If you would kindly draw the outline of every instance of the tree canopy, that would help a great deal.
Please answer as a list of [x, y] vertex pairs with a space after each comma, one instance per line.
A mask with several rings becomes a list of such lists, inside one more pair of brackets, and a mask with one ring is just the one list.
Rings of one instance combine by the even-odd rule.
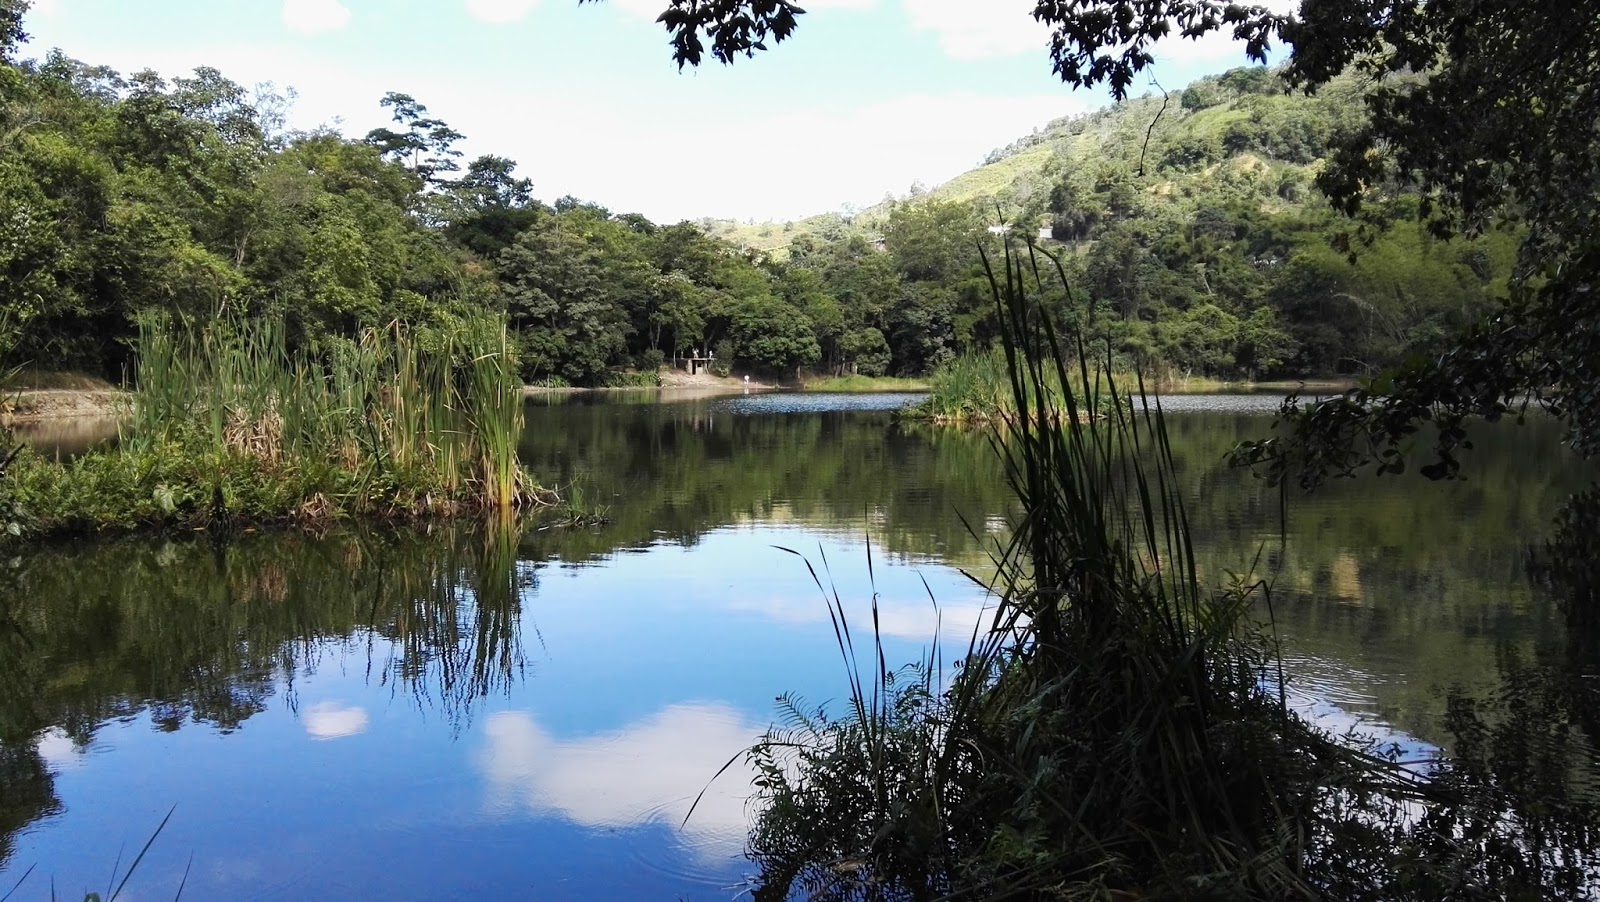
[[[283, 315], [306, 342], [392, 319], [446, 318], [481, 309], [509, 318], [530, 379], [599, 382], [688, 350], [712, 351], [728, 364], [788, 374], [803, 366], [839, 373], [923, 374], [954, 354], [986, 348], [998, 334], [974, 244], [1025, 237], [1062, 256], [1073, 291], [1045, 291], [1040, 300], [1135, 364], [1221, 378], [1360, 373], [1396, 367], [1396, 376], [1321, 412], [1363, 453], [1323, 461], [1352, 466], [1404, 439], [1420, 417], [1492, 411], [1530, 390], [1583, 425], [1596, 418], [1581, 387], [1590, 362], [1584, 284], [1597, 199], [1587, 185], [1595, 130], [1592, 38], [1593, 2], [1560, 14], [1526, 1], [1454, 6], [1372, 0], [1309, 0], [1297, 14], [1199, 0], [1038, 2], [1033, 14], [1055, 28], [1048, 59], [1070, 84], [1104, 84], [1121, 97], [1158, 43], [1228, 29], [1259, 54], [1278, 41], [1293, 51], [1285, 68], [1246, 67], [1196, 82], [1163, 114], [1160, 100], [1128, 98], [1110, 109], [1062, 121], [996, 152], [972, 180], [1008, 180], [962, 196], [942, 188], [804, 226], [768, 224], [766, 251], [738, 247], [693, 224], [660, 225], [568, 198], [544, 205], [509, 156], [461, 157], [459, 133], [414, 95], [391, 91], [380, 100], [394, 122], [360, 139], [284, 130], [285, 95], [242, 87], [209, 67], [175, 78], [117, 72], [56, 53], [25, 59], [24, 0], [0, 0], [0, 356], [120, 376], [135, 315], [154, 308], [193, 318], [240, 313]], [[661, 19], [680, 63], [733, 62], [796, 34], [801, 10], [781, 0], [672, 0]], [[1286, 461], [1312, 447], [1289, 441], [1252, 449], [1258, 460]]]

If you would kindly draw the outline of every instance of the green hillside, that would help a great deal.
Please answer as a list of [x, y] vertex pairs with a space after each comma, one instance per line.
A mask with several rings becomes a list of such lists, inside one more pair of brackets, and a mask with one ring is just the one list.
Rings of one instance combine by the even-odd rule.
[[1151, 197], [1177, 200], [1211, 192], [1220, 168], [1254, 184], [1267, 207], [1288, 208], [1305, 201], [1304, 192], [1319, 165], [1329, 139], [1336, 131], [1358, 125], [1363, 115], [1357, 86], [1348, 79], [1339, 80], [1312, 97], [1288, 93], [1276, 74], [1264, 68], [1244, 68], [1206, 79], [1164, 96], [1146, 96], [1088, 114], [1058, 119], [1039, 131], [991, 154], [986, 164], [930, 191], [930, 199], [960, 202], [1021, 204], [1034, 214], [1047, 203], [1045, 195], [1063, 175], [1131, 175]]
[[[908, 295], [930, 298], [933, 309], [897, 331], [907, 340], [928, 344], [928, 330], [943, 329], [942, 346], [922, 354], [894, 354], [906, 366], [920, 368], [993, 339], [982, 293], [973, 289], [975, 245], [1003, 220], [1010, 234], [1064, 258], [1073, 291], [1054, 298], [1063, 316], [1088, 321], [1132, 363], [1185, 376], [1243, 377], [1363, 374], [1434, 349], [1443, 336], [1475, 317], [1503, 292], [1517, 244], [1513, 234], [1444, 241], [1432, 237], [1419, 219], [1420, 198], [1386, 185], [1372, 186], [1364, 218], [1356, 223], [1333, 211], [1314, 184], [1334, 137], [1364, 121], [1360, 90], [1351, 79], [1338, 79], [1313, 96], [1289, 92], [1276, 71], [1259, 67], [1236, 69], [1164, 95], [1148, 95], [1091, 113], [1062, 119], [991, 154], [985, 164], [917, 197], [887, 201], [846, 220], [836, 214], [766, 225], [708, 224], [713, 233], [784, 263], [816, 269], [823, 285], [848, 298], [858, 293], [831, 285], [828, 260], [860, 254], [862, 244], [889, 252], [903, 281], [901, 298], [877, 304], [894, 312]], [[908, 257], [925, 256], [929, 244], [942, 246], [953, 258], [932, 267], [908, 265]], [[895, 347], [894, 327], [884, 337]]]

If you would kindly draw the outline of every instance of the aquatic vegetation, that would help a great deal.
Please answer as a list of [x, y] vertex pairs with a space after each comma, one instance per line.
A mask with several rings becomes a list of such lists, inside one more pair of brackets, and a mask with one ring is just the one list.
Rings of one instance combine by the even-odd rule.
[[453, 328], [408, 329], [397, 324], [291, 351], [282, 325], [263, 320], [218, 321], [199, 328], [152, 316], [140, 322], [134, 418], [118, 446], [57, 463], [25, 450], [10, 464], [0, 495], [30, 536], [149, 526], [213, 527], [246, 522], [320, 522], [350, 516], [402, 519], [476, 512], [506, 516], [540, 502], [541, 492], [521, 467], [515, 447], [521, 432], [523, 398], [516, 365], [502, 327], [485, 319], [460, 322]]
[[[944, 424], [971, 425], [994, 425], [1013, 421], [1025, 408], [1052, 419], [1059, 418], [1064, 412], [1057, 404], [1041, 405], [1038, 398], [1062, 399], [1067, 393], [1056, 372], [1042, 373], [1040, 387], [1048, 393], [1040, 397], [1032, 385], [1022, 386], [1020, 397], [1011, 383], [1006, 354], [1001, 348], [989, 351], [962, 355], [943, 364], [930, 378], [929, 398], [903, 412], [906, 417]], [[1091, 393], [1080, 393], [1078, 416], [1096, 419], [1109, 413], [1113, 395], [1103, 390], [1118, 380], [1106, 375]]]
[[611, 507], [596, 500], [596, 493], [586, 489], [581, 482], [574, 481], [563, 488], [551, 490], [552, 507], [546, 519], [550, 524], [574, 528], [586, 528], [604, 525], [611, 522]]
[[[1458, 739], [1451, 755], [1420, 766], [1357, 736], [1331, 736], [1291, 711], [1271, 627], [1253, 622], [1257, 610], [1272, 611], [1270, 588], [1244, 571], [1210, 587], [1200, 571], [1164, 419], [1158, 408], [1123, 405], [1115, 381], [1093, 374], [1048, 321], [1032, 317], [1009, 254], [1005, 281], [995, 289], [1009, 328], [1004, 366], [1014, 414], [994, 444], [1023, 510], [1008, 544], [995, 550], [997, 607], [951, 678], [940, 672], [937, 645], [920, 664], [894, 672], [882, 653], [875, 603], [871, 637], [849, 623], [837, 598], [824, 593], [850, 682], [848, 708], [838, 716], [784, 699], [783, 720], [752, 749], [757, 813], [748, 852], [762, 869], [758, 899], [784, 899], [797, 889], [819, 899], [1045, 898], [1064, 899], [1568, 899], [1591, 893], [1600, 855], [1600, 809], [1571, 771], [1586, 746], [1571, 732], [1572, 707], [1559, 689], [1512, 667], [1494, 710], [1453, 698], [1447, 725]], [[1110, 399], [1103, 421], [1086, 422], [1102, 396]]]
[[930, 390], [931, 383], [925, 379], [880, 376], [846, 375], [804, 381], [802, 386], [805, 391], [828, 392], [860, 392], [864, 393], [887, 392], [925, 392]]

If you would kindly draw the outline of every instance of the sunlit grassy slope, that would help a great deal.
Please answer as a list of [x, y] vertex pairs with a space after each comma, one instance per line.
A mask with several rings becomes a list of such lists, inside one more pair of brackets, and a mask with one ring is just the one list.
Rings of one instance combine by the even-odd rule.
[[[1011, 217], [1037, 209], [1053, 183], [1069, 172], [1089, 174], [1108, 167], [1121, 167], [1139, 174], [1138, 182], [1146, 195], [1178, 202], [1196, 199], [1244, 180], [1271, 182], [1274, 190], [1262, 201], [1265, 208], [1289, 209], [1305, 203], [1321, 203], [1309, 183], [1323, 161], [1315, 154], [1328, 129], [1353, 122], [1359, 115], [1358, 85], [1339, 79], [1314, 96], [1284, 92], [1277, 79], [1247, 78], [1229, 73], [1163, 94], [1153, 93], [1086, 114], [1061, 118], [991, 153], [985, 163], [917, 196], [887, 200], [849, 215], [827, 213], [789, 222], [746, 223], [709, 219], [702, 223], [711, 233], [750, 248], [783, 256], [788, 245], [803, 234], [825, 239], [853, 234], [878, 238], [892, 203], [938, 200], [980, 204], [991, 217]], [[1267, 147], [1247, 146], [1250, 133], [1271, 135]]]

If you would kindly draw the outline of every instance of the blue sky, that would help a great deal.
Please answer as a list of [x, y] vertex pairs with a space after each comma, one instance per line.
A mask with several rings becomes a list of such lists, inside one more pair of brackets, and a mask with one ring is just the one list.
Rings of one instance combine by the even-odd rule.
[[[1103, 106], [1103, 93], [1070, 91], [1050, 73], [1046, 31], [1028, 16], [1034, 0], [811, 0], [795, 37], [776, 50], [733, 66], [677, 71], [656, 17], [667, 0], [613, 0], [581, 6], [573, 0], [37, 0], [27, 23], [35, 56], [57, 46], [70, 56], [130, 73], [147, 67], [170, 77], [209, 64], [246, 86], [268, 81], [297, 90], [292, 125], [305, 128], [329, 123], [357, 136], [387, 120], [377, 101], [389, 90], [410, 93], [468, 138], [464, 151], [511, 156], [544, 201], [568, 194], [663, 221], [701, 218], [784, 219], [875, 203], [887, 193], [904, 194], [915, 180], [932, 186], [975, 166], [986, 153], [1059, 116]], [[1244, 62], [1241, 46], [1216, 36], [1197, 42], [1172, 40], [1154, 73], [1168, 89]]]

